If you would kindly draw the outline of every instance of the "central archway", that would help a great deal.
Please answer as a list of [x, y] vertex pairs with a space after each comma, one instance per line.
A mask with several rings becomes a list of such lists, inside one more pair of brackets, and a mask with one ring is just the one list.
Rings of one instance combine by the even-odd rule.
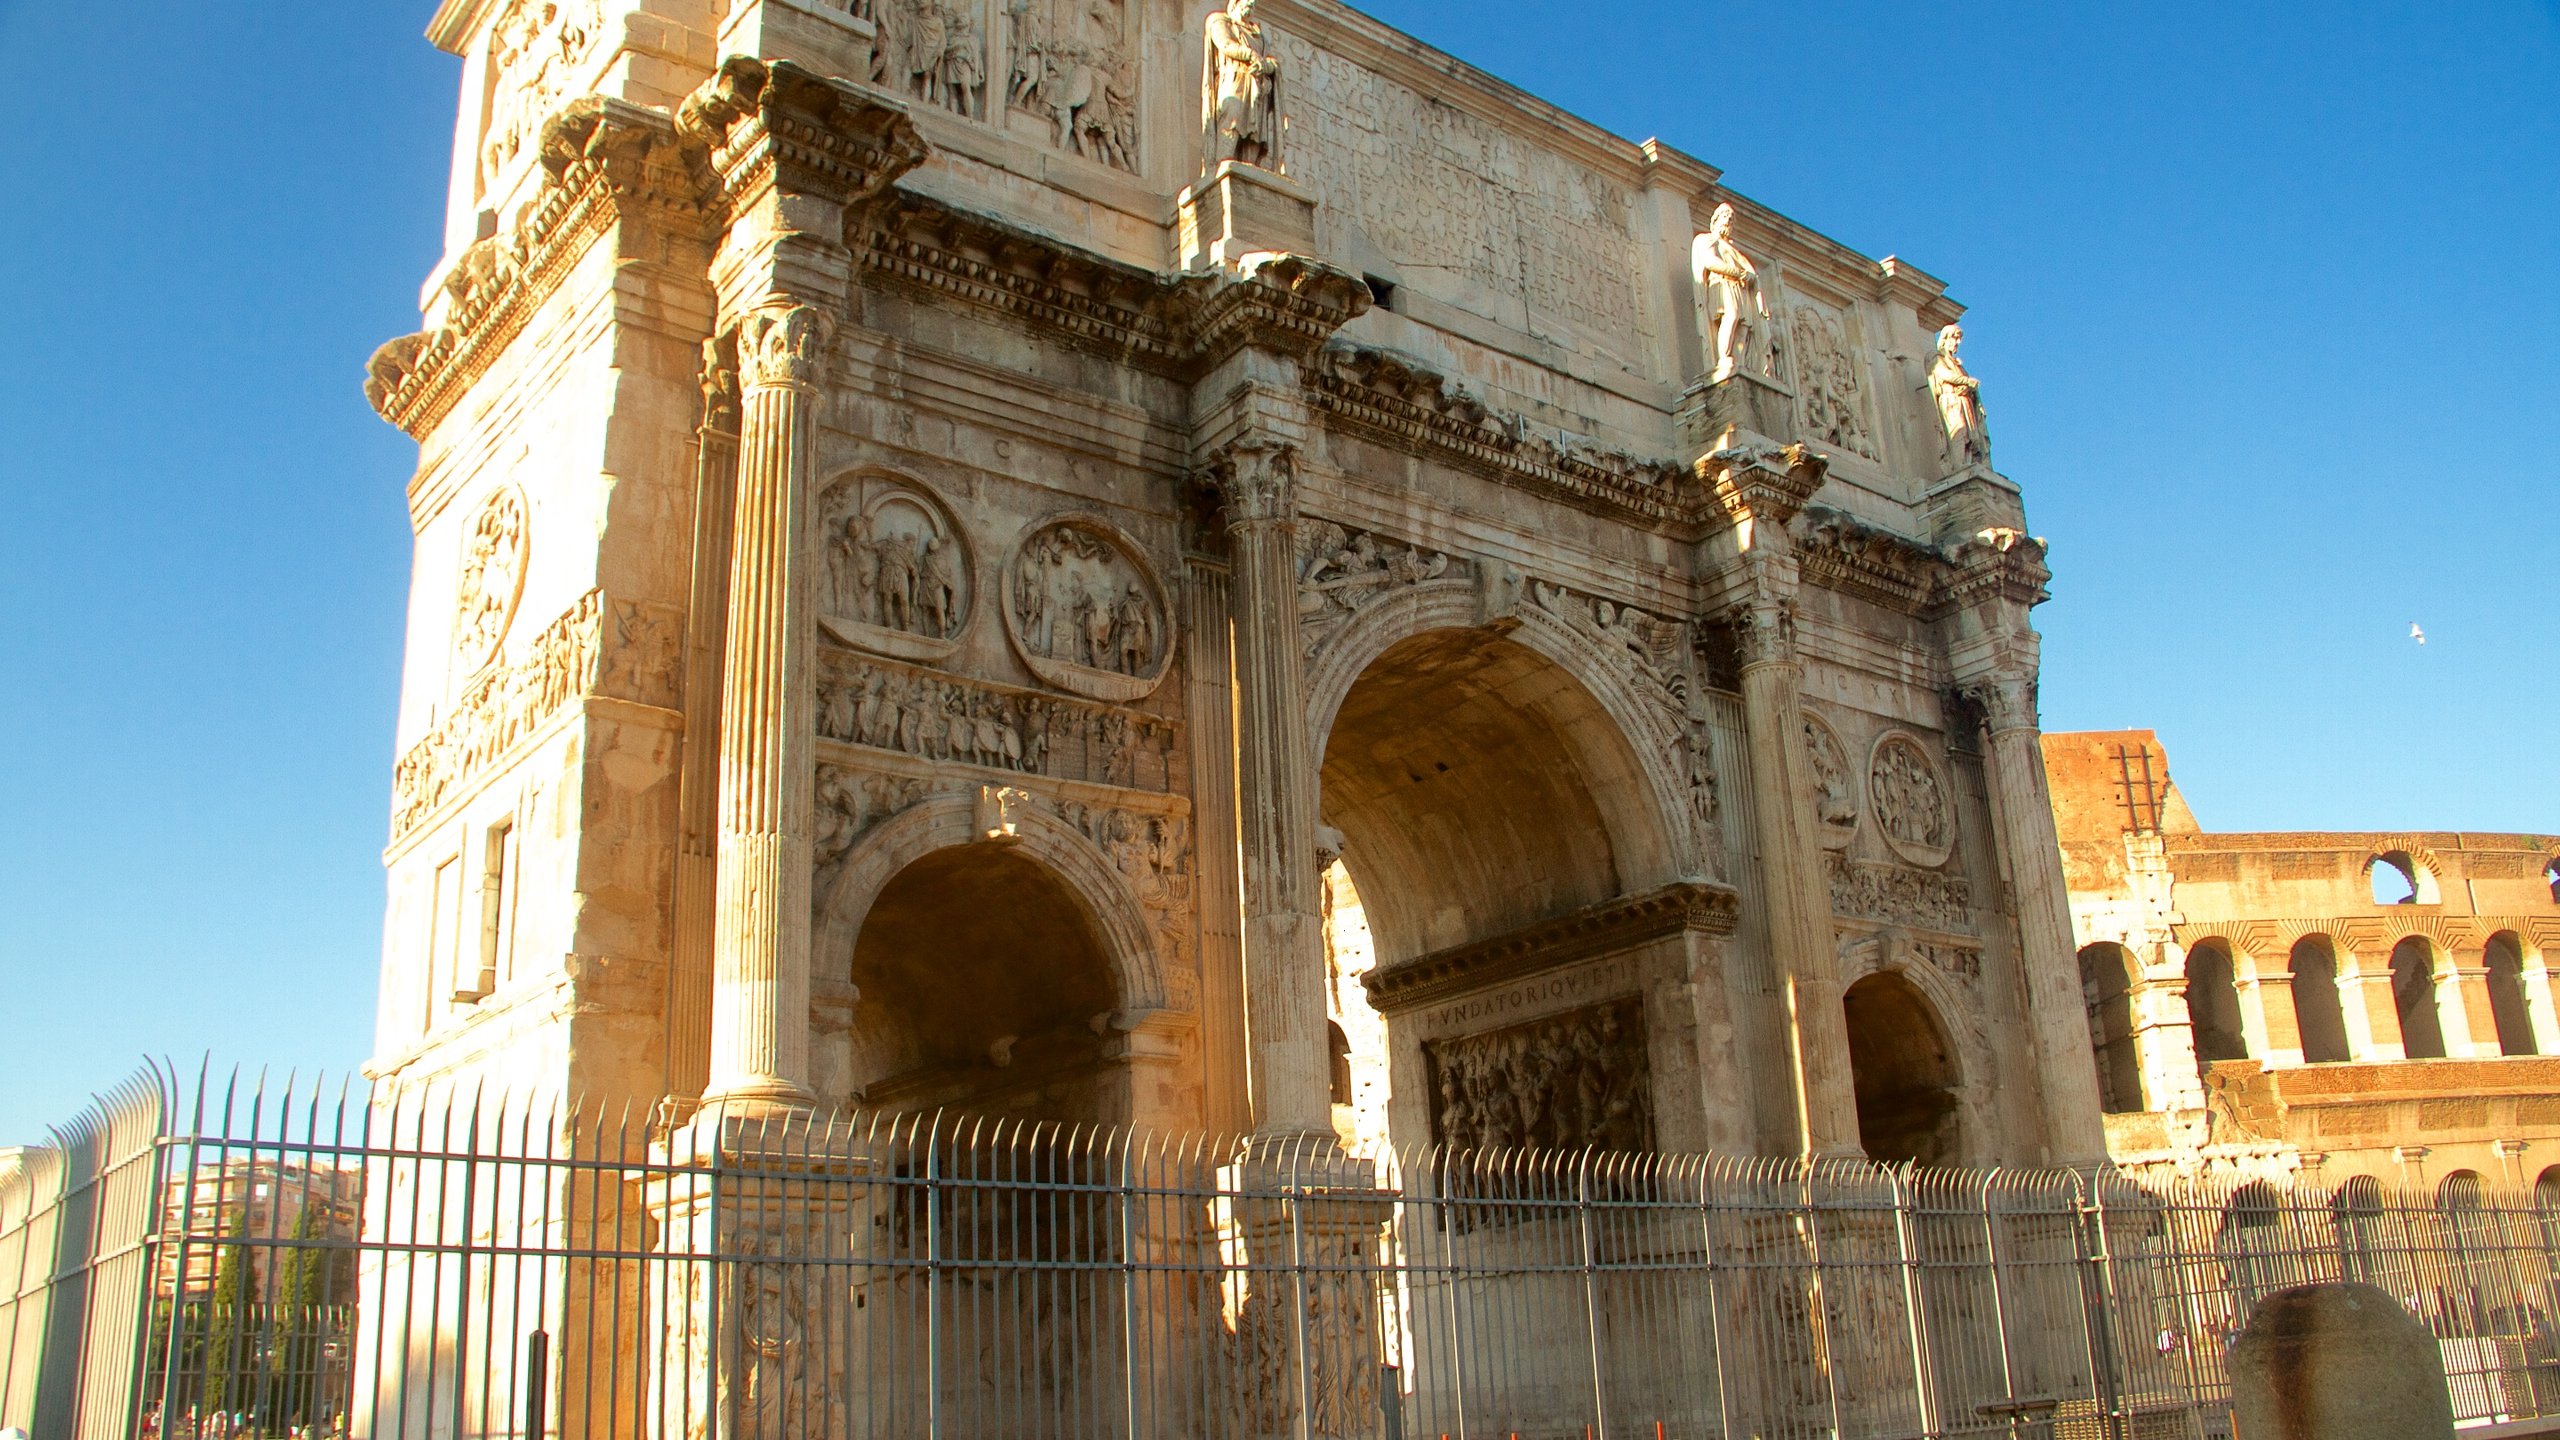
[[1445, 629], [1410, 636], [1389, 647], [1361, 672], [1334, 713], [1322, 748], [1323, 818], [1345, 836], [1344, 862], [1359, 886], [1382, 964], [1483, 939], [1675, 878], [1670, 848], [1633, 746], [1587, 688], [1552, 659], [1489, 631]]
[[[1427, 971], [1431, 1004], [1387, 999], [1384, 1030], [1352, 1013], [1368, 996], [1356, 982], [1331, 987], [1355, 1076], [1373, 1063], [1388, 1076], [1384, 1108], [1397, 1141], [1477, 1145], [1702, 1144], [1696, 1084], [1658, 1085], [1665, 1066], [1694, 1075], [1696, 1014], [1648, 1000], [1682, 953], [1682, 922], [1671, 907], [1648, 908], [1686, 869], [1644, 757], [1660, 747], [1634, 741], [1602, 693], [1621, 681], [1596, 654], [1540, 645], [1483, 627], [1436, 625], [1385, 642], [1316, 715], [1323, 822], [1341, 835], [1340, 870], [1329, 884], [1335, 920], [1357, 915], [1365, 934], [1327, 937], [1335, 966], [1356, 962], [1397, 983]], [[1375, 1133], [1367, 1115], [1337, 1116], [1338, 1127]], [[1612, 1096], [1605, 1125], [1587, 1097]]]

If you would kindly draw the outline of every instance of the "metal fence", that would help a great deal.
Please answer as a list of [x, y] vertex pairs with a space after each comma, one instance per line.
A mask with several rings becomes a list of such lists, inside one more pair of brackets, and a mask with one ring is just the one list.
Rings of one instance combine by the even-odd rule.
[[811, 1437], [815, 1440], [1368, 1437], [1372, 1440], [1655, 1440], [1897, 1436], [2226, 1436], [2226, 1349], [2258, 1298], [2301, 1282], [2361, 1278], [2397, 1295], [2437, 1334], [2461, 1417], [2514, 1418], [2560, 1412], [2560, 1227], [2524, 1196], [2161, 1186], [2063, 1171], [1926, 1171], [1717, 1157], [1426, 1151], [1359, 1161], [1327, 1149], [951, 1117], [860, 1115], [679, 1123], [471, 1095], [395, 1101], [304, 1086], [184, 1085], [153, 1072], [0, 1177], [0, 1418], [43, 1439], [172, 1435]]

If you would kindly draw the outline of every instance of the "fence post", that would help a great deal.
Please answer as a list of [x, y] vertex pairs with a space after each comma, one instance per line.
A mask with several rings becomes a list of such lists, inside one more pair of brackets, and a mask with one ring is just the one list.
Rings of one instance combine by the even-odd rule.
[[1121, 1216], [1122, 1338], [1124, 1353], [1124, 1419], [1127, 1436], [1135, 1440], [1139, 1432], [1139, 1400], [1140, 1392], [1138, 1346], [1137, 1229], [1133, 1215], [1138, 1193], [1133, 1164], [1136, 1136], [1123, 1136], [1119, 1145], [1121, 1156], [1119, 1192]]
[[942, 1425], [940, 1372], [942, 1319], [941, 1304], [940, 1168], [939, 1164], [940, 1118], [937, 1114], [927, 1133], [924, 1205], [926, 1216], [926, 1298], [927, 1320], [926, 1347], [926, 1407], [928, 1440], [941, 1440]]
[[1925, 1332], [1924, 1302], [1912, 1225], [1913, 1196], [1907, 1184], [1911, 1171], [1886, 1171], [1894, 1208], [1897, 1248], [1901, 1266], [1916, 1407], [1923, 1435], [1942, 1434], [1935, 1385], [1935, 1376]]
[[2113, 1320], [2114, 1288], [2101, 1188], [2094, 1180], [2074, 1176], [2071, 1196], [2076, 1215], [2075, 1229], [2083, 1238], [2079, 1266], [2083, 1296], [2084, 1335], [2099, 1398], [2106, 1412], [2108, 1434], [2116, 1440], [2125, 1440], [2129, 1421]]
[[1296, 1341], [1298, 1407], [1297, 1432], [1300, 1440], [1312, 1440], [1312, 1371], [1307, 1319], [1307, 1284], [1302, 1225], [1305, 1193], [1300, 1174], [1302, 1146], [1293, 1141], [1283, 1195], [1290, 1223], [1291, 1261], [1295, 1295], [1293, 1323]]
[[1599, 1336], [1599, 1319], [1590, 1189], [1592, 1151], [1586, 1147], [1577, 1159], [1577, 1212], [1591, 1379], [1593, 1388], [1594, 1440], [1608, 1440], [1605, 1383]]

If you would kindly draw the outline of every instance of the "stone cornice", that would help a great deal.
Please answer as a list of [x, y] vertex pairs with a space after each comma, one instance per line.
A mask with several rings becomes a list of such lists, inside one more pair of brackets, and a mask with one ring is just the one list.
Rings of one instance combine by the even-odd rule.
[[1917, 616], [1926, 613], [1951, 568], [1934, 549], [1862, 523], [1843, 512], [1823, 507], [1809, 507], [1795, 548], [1802, 582], [1860, 598], [1897, 612]]
[[640, 221], [689, 230], [701, 224], [700, 198], [710, 182], [702, 153], [683, 142], [662, 114], [616, 100], [590, 96], [573, 101], [545, 124], [538, 147], [546, 179], [517, 229], [476, 243], [460, 256], [446, 278], [441, 326], [384, 343], [368, 362], [364, 393], [380, 415], [414, 437], [424, 439], [447, 415], [597, 240], [621, 222]]
[[927, 148], [905, 108], [849, 83], [817, 75], [792, 62], [732, 56], [723, 60], [717, 72], [677, 108], [676, 130], [702, 143], [718, 180], [719, 199], [731, 210], [776, 187], [853, 206], [872, 198], [925, 159]]
[[1713, 505], [1737, 527], [1748, 522], [1782, 526], [1797, 515], [1819, 489], [1827, 474], [1828, 458], [1801, 444], [1769, 446], [1755, 444], [1714, 451], [1696, 461], [1695, 472], [1707, 484]]
[[2389, 851], [2482, 853], [2518, 852], [2560, 855], [2560, 836], [2493, 832], [2173, 832], [2162, 835], [2166, 850], [2172, 853], [2335, 850], [2364, 856]]
[[1562, 965], [1620, 952], [1642, 943], [1688, 931], [1723, 937], [1734, 932], [1738, 913], [1738, 893], [1719, 884], [1683, 880], [1639, 896], [1612, 899], [1487, 940], [1438, 951], [1375, 969], [1363, 981], [1372, 1005], [1389, 1015], [1482, 987]]
[[1273, 254], [1237, 275], [1201, 271], [1167, 275], [1103, 258], [1051, 237], [901, 190], [871, 208], [855, 241], [858, 265], [872, 277], [997, 313], [1066, 345], [1176, 378], [1193, 378], [1243, 347], [1260, 347], [1303, 359], [1371, 304], [1367, 288], [1357, 277], [1301, 255]]
[[1378, 438], [1399, 450], [1433, 456], [1581, 507], [1648, 526], [1699, 518], [1696, 493], [1679, 464], [1613, 452], [1571, 449], [1529, 433], [1521, 417], [1493, 411], [1437, 373], [1387, 351], [1338, 344], [1322, 350], [1308, 370], [1308, 403], [1332, 426]]
[[2050, 571], [2045, 562], [2046, 542], [2003, 530], [1986, 539], [1971, 540], [1955, 548], [1951, 558], [1954, 571], [1945, 584], [1944, 602], [1950, 608], [1964, 608], [2002, 600], [2029, 608], [2049, 598]]

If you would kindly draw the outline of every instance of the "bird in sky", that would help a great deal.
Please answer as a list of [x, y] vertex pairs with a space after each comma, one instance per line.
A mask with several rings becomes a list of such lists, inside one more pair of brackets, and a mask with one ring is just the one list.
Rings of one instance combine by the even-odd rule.
[[2412, 621], [2409, 628], [2409, 636], [2419, 645], [2423, 647], [2426, 643], [2426, 636], [2419, 623]]

